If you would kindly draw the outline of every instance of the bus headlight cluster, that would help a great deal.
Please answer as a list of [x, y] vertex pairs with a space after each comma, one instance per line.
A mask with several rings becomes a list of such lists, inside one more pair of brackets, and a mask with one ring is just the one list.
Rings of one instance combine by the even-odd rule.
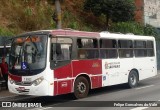
[[41, 77], [33, 81], [33, 85], [36, 86], [40, 84], [44, 79], [45, 78]]

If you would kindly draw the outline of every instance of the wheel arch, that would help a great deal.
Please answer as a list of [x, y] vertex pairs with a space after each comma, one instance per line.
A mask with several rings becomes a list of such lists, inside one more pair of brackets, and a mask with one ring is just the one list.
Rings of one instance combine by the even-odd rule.
[[91, 89], [92, 85], [91, 83], [91, 79], [87, 73], [80, 73], [82, 74], [78, 74], [75, 78], [73, 82], [73, 86], [72, 90], [74, 93], [74, 85], [76, 80], [80, 77], [85, 77], [87, 80], [89, 84], [89, 89]]

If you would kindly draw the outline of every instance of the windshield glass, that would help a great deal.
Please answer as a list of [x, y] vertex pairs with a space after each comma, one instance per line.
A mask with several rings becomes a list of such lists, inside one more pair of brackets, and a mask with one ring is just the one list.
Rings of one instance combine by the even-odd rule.
[[45, 35], [30, 35], [32, 36], [19, 37], [14, 39], [12, 43], [10, 55], [9, 65], [9, 69], [12, 74], [23, 75], [32, 75], [37, 74], [42, 71], [44, 70], [46, 63], [46, 56], [47, 40], [47, 36]]

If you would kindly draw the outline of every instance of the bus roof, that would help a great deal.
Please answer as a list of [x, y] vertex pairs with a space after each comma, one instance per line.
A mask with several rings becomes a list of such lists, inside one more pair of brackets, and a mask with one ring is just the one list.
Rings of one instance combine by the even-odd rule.
[[54, 36], [59, 36], [66, 37], [64, 36], [68, 37], [66, 36], [77, 37], [90, 37], [95, 38], [93, 37], [97, 38], [96, 37], [102, 38], [117, 39], [130, 39], [137, 40], [135, 39], [140, 40], [140, 39], [143, 40], [154, 40], [155, 38], [151, 36], [145, 36], [139, 35], [129, 34], [113, 33], [102, 31], [104, 32], [93, 32], [81, 31], [70, 29], [57, 29], [53, 30], [45, 30], [33, 31], [24, 33], [18, 36], [20, 36], [29, 35], [34, 33], [35, 34], [50, 34]]
[[119, 34], [106, 32], [101, 32], [100, 34], [101, 38], [106, 38], [113, 39], [111, 38], [116, 39], [126, 39], [139, 40], [153, 40], [156, 39], [152, 36], [144, 36], [140, 35], [128, 34], [121, 34], [117, 33]]
[[71, 30], [58, 29], [60, 30], [54, 30], [50, 33], [54, 36], [71, 36], [75, 37], [73, 36], [78, 37], [100, 37], [100, 34], [97, 32], [92, 32], [80, 31], [69, 29]]

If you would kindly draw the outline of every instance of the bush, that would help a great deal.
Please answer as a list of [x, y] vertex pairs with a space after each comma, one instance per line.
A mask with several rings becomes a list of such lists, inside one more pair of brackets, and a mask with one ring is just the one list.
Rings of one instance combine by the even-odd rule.
[[119, 32], [124, 34], [128, 33], [132, 33], [136, 35], [142, 35], [149, 36], [153, 36], [157, 39], [155, 40], [159, 40], [160, 42], [160, 32], [158, 32], [156, 28], [152, 26], [147, 24], [148, 25], [144, 26], [136, 22], [118, 22], [120, 23], [116, 23], [111, 26], [110, 29], [111, 32]]

